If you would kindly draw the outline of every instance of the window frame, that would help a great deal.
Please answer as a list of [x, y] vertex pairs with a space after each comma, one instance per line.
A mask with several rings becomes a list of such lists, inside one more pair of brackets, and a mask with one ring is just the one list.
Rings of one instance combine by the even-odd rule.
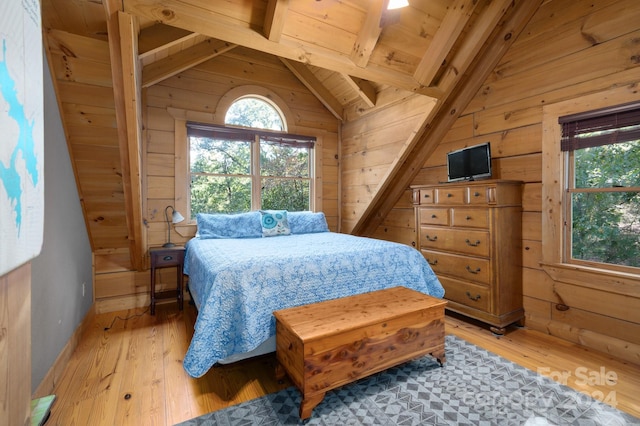
[[[316, 138], [312, 163], [313, 170], [312, 183], [313, 195], [310, 208], [313, 211], [323, 211], [323, 179], [322, 170], [323, 132], [317, 129], [296, 124], [295, 116], [286, 103], [278, 94], [267, 88], [255, 85], [245, 85], [232, 88], [219, 100], [213, 112], [197, 111], [167, 106], [166, 111], [174, 119], [172, 129], [175, 149], [174, 154], [174, 188], [173, 205], [179, 212], [187, 212], [190, 198], [189, 149], [187, 134], [186, 123], [190, 121], [223, 126], [227, 109], [236, 100], [245, 96], [263, 97], [270, 100], [282, 112], [288, 132], [299, 134], [306, 134]], [[178, 224], [174, 225], [174, 229], [182, 236], [188, 238], [193, 237], [196, 233], [197, 226], [195, 219], [188, 219]]]
[[599, 92], [547, 105], [542, 108], [542, 257], [540, 263], [542, 268], [553, 280], [585, 287], [621, 294], [637, 294], [640, 290], [640, 273], [622, 271], [617, 268], [610, 268], [608, 264], [586, 264], [570, 263], [566, 261], [564, 247], [566, 246], [564, 193], [566, 192], [568, 160], [566, 154], [560, 150], [562, 131], [558, 121], [560, 117], [637, 101], [637, 95], [632, 87], [623, 86], [604, 92]]
[[[225, 125], [221, 126], [187, 121], [185, 125], [187, 129], [187, 144], [188, 156], [190, 152], [190, 133], [204, 137], [208, 137], [207, 133], [211, 133], [214, 139], [224, 139], [224, 134], [230, 134], [230, 140], [236, 140], [250, 143], [251, 161], [251, 167], [249, 175], [251, 182], [251, 210], [257, 210], [262, 208], [262, 179], [270, 176], [262, 176], [260, 164], [262, 142], [276, 142], [294, 144], [308, 149], [309, 176], [302, 179], [309, 181], [309, 209], [312, 210], [314, 206], [315, 158], [315, 147], [317, 143], [317, 137], [300, 135], [279, 131], [275, 131], [264, 129]], [[195, 220], [191, 215], [191, 193], [189, 189], [186, 211], [190, 220]], [[189, 182], [191, 182], [192, 174], [189, 156], [187, 158]], [[215, 137], [218, 133], [220, 137]]]

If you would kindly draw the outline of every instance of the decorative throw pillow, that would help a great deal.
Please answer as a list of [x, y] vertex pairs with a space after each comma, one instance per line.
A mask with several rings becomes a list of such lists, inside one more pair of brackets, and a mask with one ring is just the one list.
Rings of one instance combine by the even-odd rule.
[[261, 216], [262, 233], [263, 237], [267, 237], [283, 235], [289, 235], [291, 232], [287, 218], [287, 210], [260, 210]]

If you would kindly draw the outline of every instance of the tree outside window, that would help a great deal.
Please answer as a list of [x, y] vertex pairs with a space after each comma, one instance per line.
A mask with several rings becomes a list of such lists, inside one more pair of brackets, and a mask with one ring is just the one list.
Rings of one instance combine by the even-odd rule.
[[243, 97], [232, 104], [226, 115], [226, 127], [194, 123], [187, 123], [187, 130], [190, 148], [191, 204], [190, 210], [192, 219], [198, 213], [234, 213], [260, 209], [286, 209], [290, 211], [311, 210], [311, 191], [313, 180], [311, 162], [313, 152], [314, 138], [284, 133], [285, 123], [278, 109], [265, 100], [255, 97]]
[[598, 111], [559, 118], [563, 128], [562, 150], [566, 151], [568, 176], [564, 203], [566, 236], [565, 256], [569, 262], [591, 264], [610, 264], [625, 268], [640, 268], [640, 105], [625, 111], [615, 110]]

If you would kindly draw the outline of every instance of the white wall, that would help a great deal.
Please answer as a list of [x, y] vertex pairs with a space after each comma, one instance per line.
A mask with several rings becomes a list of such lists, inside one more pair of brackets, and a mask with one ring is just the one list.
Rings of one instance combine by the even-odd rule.
[[[44, 61], [44, 164], [45, 186], [44, 239], [41, 254], [32, 261], [32, 376], [31, 383], [32, 393], [36, 389], [92, 305], [93, 296], [92, 267], [92, 254], [59, 112], [49, 68], [45, 56]], [[82, 293], [83, 282], [85, 286], [84, 297]]]

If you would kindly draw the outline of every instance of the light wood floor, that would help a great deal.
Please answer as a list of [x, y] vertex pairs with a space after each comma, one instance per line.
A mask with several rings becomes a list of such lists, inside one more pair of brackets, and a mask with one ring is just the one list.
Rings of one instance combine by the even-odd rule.
[[[174, 304], [157, 306], [155, 318], [144, 309], [125, 311], [98, 315], [93, 325], [84, 336], [54, 390], [57, 398], [47, 425], [172, 425], [215, 410], [261, 396], [291, 385], [288, 381], [279, 385], [274, 379], [275, 357], [270, 355], [224, 367], [215, 367], [200, 379], [190, 378], [182, 368], [182, 361], [191, 337], [195, 320], [195, 308], [186, 304], [184, 312], [178, 312]], [[640, 418], [640, 367], [615, 360], [610, 357], [526, 328], [513, 328], [504, 336], [498, 338], [485, 328], [447, 315], [446, 331], [533, 370], [561, 380], [569, 386], [616, 405], [620, 409]]]

